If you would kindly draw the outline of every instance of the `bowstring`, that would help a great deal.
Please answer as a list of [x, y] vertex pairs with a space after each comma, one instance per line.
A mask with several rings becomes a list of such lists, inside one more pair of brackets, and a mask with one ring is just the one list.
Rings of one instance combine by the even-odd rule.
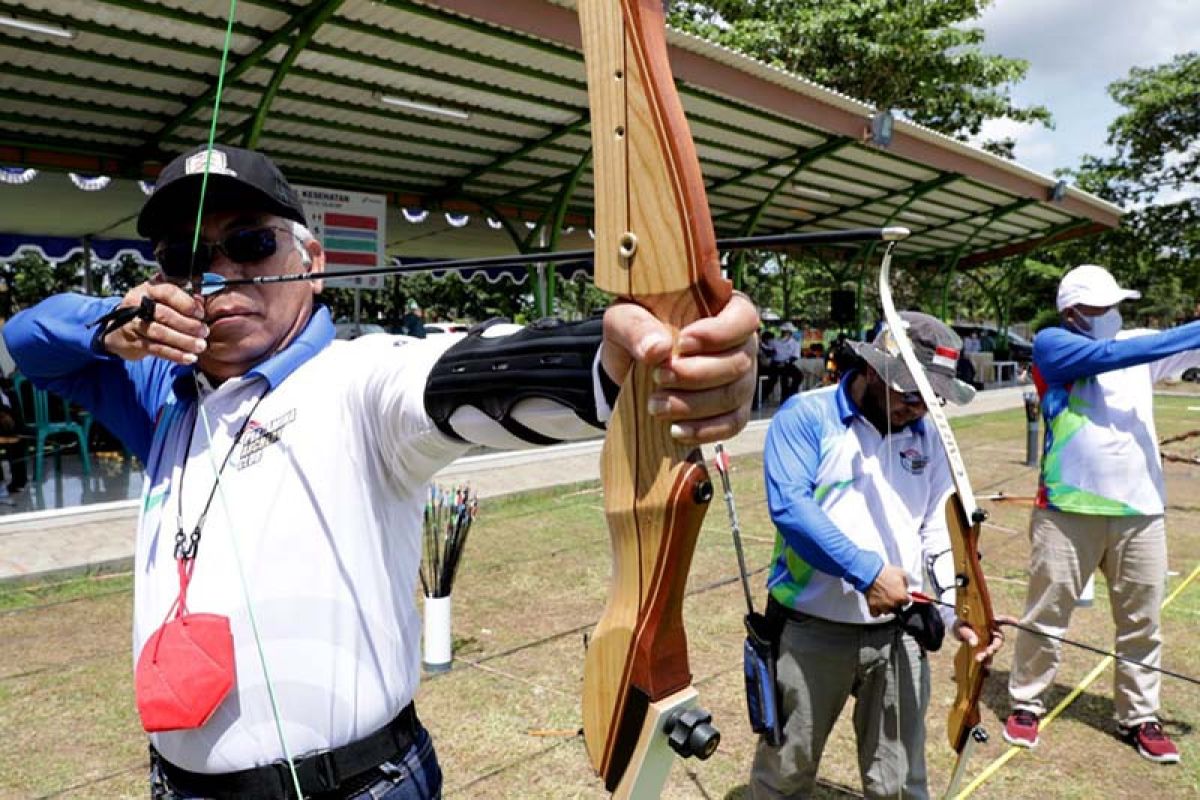
[[[196, 393], [197, 414], [206, 435], [206, 448], [214, 476], [214, 487], [220, 496], [227, 529], [229, 533], [240, 585], [267, 692], [277, 736], [298, 799], [304, 796], [294, 761], [287, 743], [277, 697], [271, 677], [259, 628], [251, 599], [239, 544], [232, 518], [231, 507], [224, 489], [213, 448], [213, 427], [203, 405], [203, 395], [197, 368], [192, 371], [192, 380]], [[200, 243], [205, 201], [226, 70], [231, 49], [233, 27], [237, 9], [237, 0], [231, 0], [228, 15], [207, 142], [207, 148], [194, 229], [191, 261], [195, 263]], [[185, 461], [191, 453], [184, 453]]]

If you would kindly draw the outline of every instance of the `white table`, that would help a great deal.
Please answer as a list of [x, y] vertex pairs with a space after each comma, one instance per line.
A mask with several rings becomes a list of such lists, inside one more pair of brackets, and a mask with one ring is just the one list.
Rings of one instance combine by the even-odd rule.
[[1018, 362], [1014, 361], [993, 361], [992, 368], [993, 381], [997, 383], [1015, 382], [1016, 378]]

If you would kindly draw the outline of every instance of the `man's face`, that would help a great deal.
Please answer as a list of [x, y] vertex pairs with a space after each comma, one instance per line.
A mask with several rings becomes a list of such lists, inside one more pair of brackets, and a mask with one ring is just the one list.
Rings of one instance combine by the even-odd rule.
[[871, 368], [866, 370], [869, 380], [868, 391], [864, 400], [874, 406], [879, 418], [886, 418], [893, 429], [902, 428], [924, 417], [929, 410], [918, 392], [901, 392], [891, 387]]
[[[262, 285], [238, 285], [204, 298], [205, 321], [210, 331], [206, 349], [199, 357], [198, 366], [208, 375], [221, 380], [240, 375], [284, 348], [303, 329], [311, 314], [314, 294], [320, 291], [321, 281], [294, 281]], [[269, 214], [253, 212], [215, 212], [205, 217], [201, 228], [201, 240], [211, 243], [222, 243], [228, 235], [239, 230], [264, 227], [272, 227], [277, 243], [276, 252], [262, 261], [236, 264], [221, 250], [214, 251], [209, 271], [230, 279], [306, 272], [321, 273], [324, 269], [324, 256], [320, 244], [312, 240], [305, 247], [312, 264], [306, 267], [288, 221]], [[191, 229], [183, 229], [173, 235], [190, 239]]]

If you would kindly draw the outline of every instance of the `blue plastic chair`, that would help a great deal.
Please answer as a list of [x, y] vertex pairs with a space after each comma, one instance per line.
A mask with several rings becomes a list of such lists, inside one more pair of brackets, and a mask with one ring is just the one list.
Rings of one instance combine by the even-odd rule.
[[[28, 425], [32, 418], [31, 436], [34, 440], [34, 463], [33, 482], [39, 486], [44, 473], [44, 460], [47, 438], [65, 434], [76, 436], [79, 443], [82, 474], [86, 477], [90, 475], [90, 458], [88, 442], [93, 416], [86, 411], [73, 416], [69, 405], [64, 399], [45, 390], [36, 388], [22, 375], [15, 373], [12, 377], [14, 393], [20, 406], [22, 415]], [[54, 451], [56, 469], [61, 470], [61, 458], [59, 449]], [[32, 417], [27, 402], [27, 394], [32, 402]]]

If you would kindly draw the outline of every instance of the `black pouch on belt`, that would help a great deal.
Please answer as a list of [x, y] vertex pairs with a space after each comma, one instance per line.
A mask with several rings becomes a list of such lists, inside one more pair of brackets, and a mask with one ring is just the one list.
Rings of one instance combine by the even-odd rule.
[[945, 626], [938, 610], [928, 603], [919, 603], [913, 602], [897, 614], [902, 630], [911, 636], [926, 652], [937, 652], [942, 645], [945, 634]]
[[747, 634], [744, 644], [744, 673], [749, 717], [752, 731], [763, 736], [768, 745], [779, 746], [783, 741], [777, 690], [775, 649], [777, 637], [773, 631], [774, 627], [764, 615], [752, 611], [744, 617]]

